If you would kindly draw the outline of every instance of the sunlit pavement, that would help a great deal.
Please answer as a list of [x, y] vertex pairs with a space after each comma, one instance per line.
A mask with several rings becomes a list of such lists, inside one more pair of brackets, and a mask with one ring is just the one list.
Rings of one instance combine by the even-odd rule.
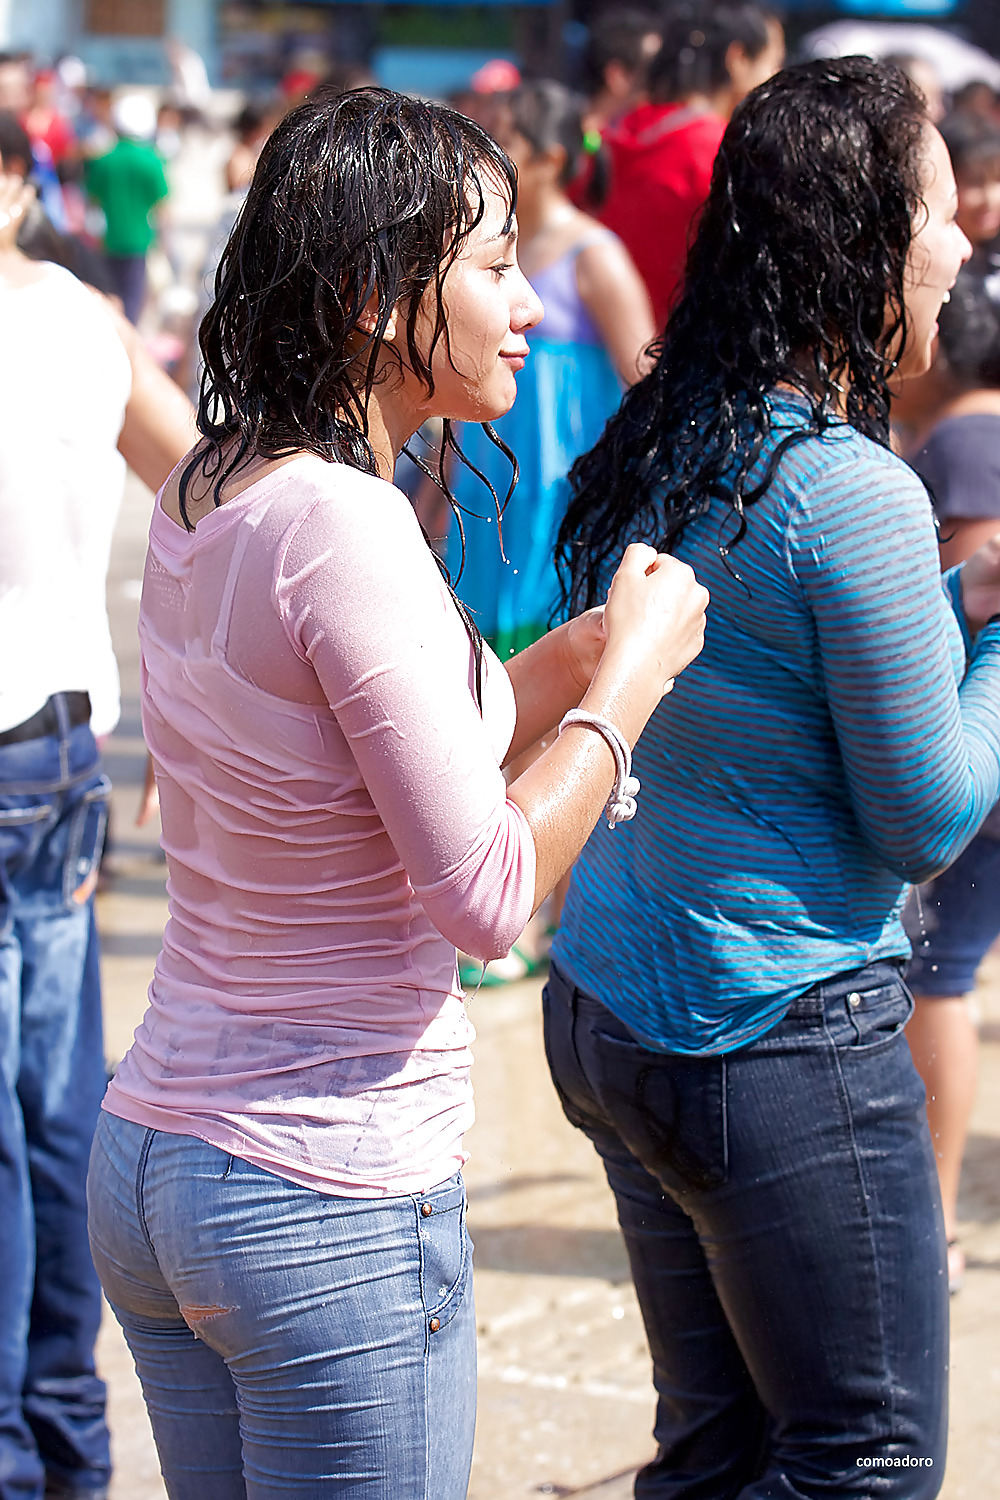
[[[471, 1010], [478, 1032], [475, 1078], [478, 1114], [467, 1171], [480, 1337], [480, 1406], [471, 1500], [517, 1500], [546, 1494], [603, 1500], [627, 1500], [634, 1470], [650, 1456], [653, 1409], [649, 1361], [609, 1193], [591, 1147], [563, 1121], [543, 1060], [539, 1014], [540, 983], [533, 981], [476, 995]], [[977, 1000], [983, 1023], [981, 1079], [964, 1183], [962, 1236], [969, 1262], [965, 1288], [953, 1302], [951, 1453], [944, 1490], [945, 1500], [1000, 1500], [1000, 1052], [1000, 959], [993, 958]], [[150, 496], [131, 478], [112, 563], [108, 597], [123, 680], [124, 714], [107, 756], [115, 787], [114, 880], [100, 900], [108, 1056], [118, 1061], [139, 1019], [165, 916], [164, 873], [154, 831], [133, 828], [144, 758], [138, 719], [135, 627]], [[164, 1500], [156, 1457], [130, 1356], [110, 1315], [102, 1335], [99, 1361], [109, 1385], [116, 1470], [110, 1500]]]

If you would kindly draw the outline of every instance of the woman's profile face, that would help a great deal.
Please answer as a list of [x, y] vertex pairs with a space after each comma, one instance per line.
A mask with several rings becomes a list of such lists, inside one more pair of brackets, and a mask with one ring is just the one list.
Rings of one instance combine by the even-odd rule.
[[[499, 190], [486, 187], [486, 210], [480, 224], [472, 230], [443, 281], [442, 300], [448, 337], [438, 341], [431, 364], [435, 387], [433, 396], [424, 400], [424, 414], [477, 422], [492, 421], [510, 409], [516, 394], [515, 376], [529, 354], [525, 333], [542, 319], [543, 307], [518, 265], [516, 255], [516, 222], [508, 227], [509, 204]], [[423, 311], [422, 321], [429, 344], [433, 319], [430, 304]]]
[[940, 134], [933, 126], [928, 125], [923, 136], [921, 171], [923, 206], [918, 209], [906, 268], [904, 297], [907, 327], [906, 346], [899, 367], [899, 376], [910, 377], [924, 373], [930, 368], [938, 327], [937, 320], [941, 305], [953, 286], [959, 270], [972, 254], [972, 246], [957, 222], [958, 196], [948, 151]]

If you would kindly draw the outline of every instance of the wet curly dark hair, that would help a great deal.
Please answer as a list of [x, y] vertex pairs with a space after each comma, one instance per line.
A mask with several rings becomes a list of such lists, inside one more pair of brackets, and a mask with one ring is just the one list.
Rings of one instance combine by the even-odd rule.
[[[642, 539], [668, 551], [714, 498], [726, 501], [731, 511], [718, 540], [724, 558], [746, 533], [746, 510], [765, 493], [788, 447], [843, 421], [884, 447], [889, 443], [889, 379], [905, 345], [904, 273], [921, 196], [921, 138], [927, 123], [923, 98], [900, 70], [859, 57], [791, 66], [749, 94], [727, 127], [687, 265], [684, 291], [668, 321], [654, 369], [629, 391], [596, 446], [576, 462], [571, 474], [573, 495], [556, 544], [566, 606], [576, 610], [601, 601], [610, 570], [628, 541]], [[771, 430], [771, 398], [777, 386], [792, 387], [809, 403], [800, 426], [776, 445], [763, 478], [748, 480]]]
[[[386, 356], [401, 357], [383, 341], [393, 310], [401, 308], [407, 362], [433, 395], [432, 358], [439, 344], [451, 351], [441, 294], [446, 274], [486, 212], [488, 190], [500, 191], [508, 201], [508, 228], [516, 203], [516, 171], [499, 145], [473, 121], [449, 109], [371, 86], [342, 93], [319, 91], [281, 120], [262, 151], [248, 195], [219, 264], [213, 304], [200, 325], [199, 342], [205, 362], [197, 417], [202, 438], [180, 478], [179, 501], [183, 519], [193, 477], [208, 484], [217, 505], [225, 483], [252, 456], [276, 457], [301, 450], [378, 475], [378, 465], [368, 437], [367, 409], [376, 380], [386, 378]], [[433, 475], [450, 496], [444, 475], [444, 449], [458, 451], [448, 422]], [[421, 304], [430, 306], [433, 322], [429, 347], [422, 348], [417, 333]], [[362, 315], [374, 295], [377, 309], [373, 330], [361, 328]]]

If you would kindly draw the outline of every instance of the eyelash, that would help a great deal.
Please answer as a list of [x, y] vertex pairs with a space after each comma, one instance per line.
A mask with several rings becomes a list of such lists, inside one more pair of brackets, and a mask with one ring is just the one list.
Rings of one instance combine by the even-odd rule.
[[498, 277], [502, 277], [507, 271], [513, 268], [511, 263], [502, 262], [490, 267], [492, 273]]

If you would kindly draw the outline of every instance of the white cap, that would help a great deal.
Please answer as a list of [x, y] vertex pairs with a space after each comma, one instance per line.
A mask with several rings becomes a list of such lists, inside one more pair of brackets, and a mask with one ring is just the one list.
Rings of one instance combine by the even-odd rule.
[[144, 94], [130, 93], [121, 96], [115, 100], [112, 109], [112, 123], [118, 135], [140, 140], [147, 140], [153, 137], [156, 131], [157, 117], [155, 106], [150, 98]]

